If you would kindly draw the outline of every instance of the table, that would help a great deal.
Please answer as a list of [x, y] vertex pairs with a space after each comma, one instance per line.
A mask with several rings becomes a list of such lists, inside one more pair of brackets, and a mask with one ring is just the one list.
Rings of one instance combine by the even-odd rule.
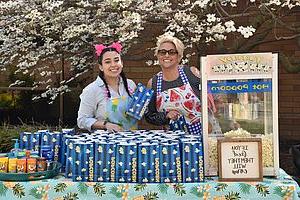
[[160, 199], [171, 200], [182, 199], [186, 200], [195, 199], [243, 199], [270, 199], [274, 200], [279, 199], [300, 199], [300, 190], [298, 185], [284, 170], [280, 169], [280, 175], [276, 178], [264, 178], [263, 182], [218, 182], [216, 177], [208, 177], [204, 183], [188, 183], [166, 184], [136, 184], [132, 183], [128, 184], [118, 183], [75, 182], [69, 180], [60, 175], [53, 179], [27, 182], [0, 182], [0, 199], [10, 200], [15, 199], [29, 200], [38, 199], [49, 199], [53, 200], [68, 199], [89, 199], [87, 200], [98, 199], [112, 200], [121, 199], [123, 200], [128, 199], [140, 200], [145, 199]]

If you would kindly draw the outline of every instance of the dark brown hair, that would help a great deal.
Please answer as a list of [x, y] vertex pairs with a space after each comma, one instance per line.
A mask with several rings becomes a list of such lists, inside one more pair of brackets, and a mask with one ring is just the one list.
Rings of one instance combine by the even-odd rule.
[[[99, 56], [98, 58], [98, 62], [101, 66], [102, 65], [103, 57], [104, 53], [111, 51], [114, 51], [118, 53], [119, 54], [120, 54], [115, 48], [109, 47], [104, 49], [103, 50]], [[107, 90], [107, 95], [110, 99], [111, 95], [110, 90], [109, 91], [108, 85], [104, 77], [105, 77], [104, 72], [100, 70], [99, 75], [100, 79], [101, 78], [105, 85]], [[130, 92], [129, 92], [127, 79], [124, 72], [123, 73], [123, 69], [120, 74], [124, 84], [126, 91], [127, 92], [129, 96], [131, 96]]]

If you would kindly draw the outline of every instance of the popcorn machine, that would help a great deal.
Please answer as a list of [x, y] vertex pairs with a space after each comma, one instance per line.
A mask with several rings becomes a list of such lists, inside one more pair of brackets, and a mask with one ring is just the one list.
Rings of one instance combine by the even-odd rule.
[[278, 127], [278, 73], [278, 61], [278, 55], [271, 53], [248, 53], [246, 54], [237, 54], [209, 55], [201, 58], [201, 84], [200, 89], [202, 89], [202, 117], [203, 129], [204, 153], [205, 175], [208, 176], [217, 175], [218, 171], [218, 164], [217, 141], [218, 137], [255, 137], [262, 138], [263, 176], [277, 176], [279, 167]]

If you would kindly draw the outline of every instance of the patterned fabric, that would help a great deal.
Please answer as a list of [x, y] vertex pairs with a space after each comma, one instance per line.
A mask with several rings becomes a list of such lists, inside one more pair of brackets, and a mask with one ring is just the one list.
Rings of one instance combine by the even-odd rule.
[[124, 130], [136, 130], [137, 128], [137, 120], [127, 115], [126, 116], [126, 111], [127, 105], [130, 99], [130, 97], [128, 96], [122, 96], [118, 97], [112, 98], [108, 102], [107, 100], [106, 111], [104, 115], [105, 119], [110, 122], [113, 123], [120, 125]]
[[189, 133], [194, 134], [201, 134], [202, 132], [202, 124], [200, 123], [196, 123], [192, 124], [187, 124], [187, 127], [189, 131]]
[[24, 200], [43, 199], [60, 200], [87, 199], [91, 200], [95, 199], [112, 200], [122, 199], [123, 200], [169, 199], [180, 200], [201, 199], [208, 200], [227, 199], [256, 200], [265, 199], [276, 200], [291, 199], [295, 200], [300, 198], [300, 191], [299, 187], [295, 181], [280, 168], [280, 174], [277, 179], [265, 178], [263, 182], [218, 182], [216, 178], [208, 178], [204, 183], [199, 183], [147, 184], [137, 184], [82, 182], [74, 182], [61, 176], [52, 179], [28, 182], [0, 182], [0, 200], [15, 200], [20, 199]]
[[157, 96], [156, 100], [157, 110], [160, 112], [167, 112], [170, 110], [177, 110], [180, 114], [184, 116], [187, 123], [188, 132], [192, 134], [202, 135], [201, 122], [201, 103], [193, 91], [191, 86], [185, 73], [184, 72], [182, 67], [179, 67], [178, 69], [181, 80], [182, 78], [183, 85], [179, 87], [169, 89], [165, 91], [161, 91], [162, 85], [162, 72], [158, 73], [157, 84]]

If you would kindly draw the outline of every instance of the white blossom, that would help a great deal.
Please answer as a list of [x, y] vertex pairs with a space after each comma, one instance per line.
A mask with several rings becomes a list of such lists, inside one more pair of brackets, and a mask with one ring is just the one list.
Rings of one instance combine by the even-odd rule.
[[226, 32], [230, 33], [231, 32], [235, 32], [236, 30], [235, 26], [233, 25], [235, 24], [234, 21], [231, 20], [224, 23], [224, 24], [226, 28]]
[[147, 62], [146, 60], [146, 64], [149, 66], [153, 65], [154, 62], [152, 60], [148, 60]]
[[197, 5], [201, 8], [206, 8], [208, 3], [211, 1], [209, 0], [198, 0], [194, 2], [194, 6]]
[[244, 38], [248, 38], [253, 35], [254, 32], [256, 31], [255, 28], [254, 28], [251, 26], [246, 27], [240, 26], [237, 31], [241, 33], [244, 37]]
[[210, 22], [214, 22], [218, 19], [215, 17], [215, 14], [209, 14], [205, 15], [207, 16], [207, 21]]
[[277, 6], [281, 5], [281, 1], [279, 0], [271, 0], [265, 4], [268, 5], [276, 5]]

